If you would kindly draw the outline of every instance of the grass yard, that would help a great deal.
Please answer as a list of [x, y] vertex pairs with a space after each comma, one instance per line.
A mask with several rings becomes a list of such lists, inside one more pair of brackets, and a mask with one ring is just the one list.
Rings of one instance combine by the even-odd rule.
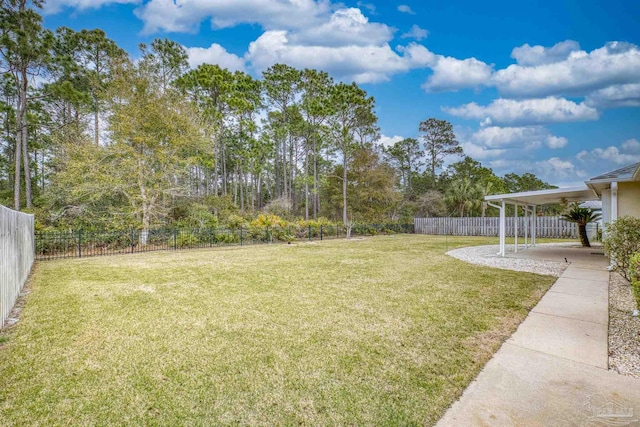
[[[146, 425], [151, 426], [276, 425], [429, 425], [436, 422], [554, 281], [552, 277], [472, 266], [445, 255], [445, 236], [398, 235], [365, 239], [142, 254], [37, 263], [30, 282], [30, 292], [18, 324], [4, 333], [0, 348], [0, 426]], [[448, 247], [495, 243], [497, 239], [448, 237]]]

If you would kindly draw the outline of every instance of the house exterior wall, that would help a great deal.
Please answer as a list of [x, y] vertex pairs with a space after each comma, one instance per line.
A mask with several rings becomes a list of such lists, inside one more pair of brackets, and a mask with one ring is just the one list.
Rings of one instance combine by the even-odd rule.
[[634, 181], [636, 182], [622, 182], [618, 183], [618, 217], [629, 216], [640, 218], [640, 182]]

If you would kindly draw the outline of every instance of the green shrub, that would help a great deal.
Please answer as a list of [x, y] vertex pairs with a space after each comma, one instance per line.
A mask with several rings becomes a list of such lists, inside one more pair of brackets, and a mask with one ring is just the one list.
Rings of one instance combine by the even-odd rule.
[[[187, 248], [197, 246], [200, 242], [197, 236], [196, 236], [190, 232], [180, 233], [175, 237], [175, 245], [179, 248]], [[169, 246], [173, 246], [174, 242], [172, 237], [169, 241]]]
[[218, 217], [213, 213], [209, 207], [203, 204], [195, 203], [191, 203], [185, 210], [182, 217], [176, 220], [173, 225], [179, 228], [216, 228], [219, 224]]
[[621, 271], [625, 278], [629, 279], [629, 268], [631, 256], [640, 252], [640, 219], [626, 216], [606, 225], [606, 236], [603, 243], [605, 250], [617, 269]]
[[637, 253], [630, 258], [630, 275], [632, 287], [636, 298], [637, 307], [640, 308], [640, 253]]
[[228, 219], [227, 220], [227, 225], [226, 223], [227, 228], [235, 230], [242, 228], [247, 228], [248, 226], [246, 219], [241, 216], [237, 215], [230, 215]]
[[240, 238], [239, 234], [231, 230], [226, 230], [221, 233], [217, 233], [214, 237], [214, 243], [221, 244], [235, 244], [240, 243]]

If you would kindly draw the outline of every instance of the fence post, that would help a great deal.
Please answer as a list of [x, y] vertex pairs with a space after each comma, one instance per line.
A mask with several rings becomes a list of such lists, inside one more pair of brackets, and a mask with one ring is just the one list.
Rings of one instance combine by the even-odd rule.
[[174, 234], [173, 232], [174, 242], [174, 250], [177, 250], [177, 232], [178, 232], [177, 228], [174, 228]]
[[323, 238], [323, 225], [321, 225], [320, 228], [320, 239], [322, 242]]
[[134, 253], [135, 243], [135, 231], [134, 227], [131, 227], [131, 235], [130, 233], [131, 239], [131, 251], [132, 255]]
[[312, 239], [312, 232], [311, 228], [312, 229], [311, 225], [308, 225], [308, 240], [311, 241]]
[[78, 230], [78, 258], [81, 258], [82, 256], [82, 230]]
[[241, 225], [240, 230], [240, 245], [243, 246], [243, 229]]

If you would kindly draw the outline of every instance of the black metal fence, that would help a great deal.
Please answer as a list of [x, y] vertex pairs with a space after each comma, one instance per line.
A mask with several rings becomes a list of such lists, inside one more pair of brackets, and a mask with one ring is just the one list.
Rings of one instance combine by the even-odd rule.
[[[239, 246], [269, 243], [333, 239], [347, 237], [347, 228], [341, 225], [293, 226], [285, 227], [257, 227], [185, 229], [171, 228], [143, 230], [135, 229], [99, 232], [93, 231], [48, 231], [35, 233], [35, 254], [37, 260], [87, 257], [168, 250], [193, 249], [226, 246]], [[414, 233], [414, 224], [365, 224], [351, 227], [351, 236], [371, 236], [381, 234]]]

